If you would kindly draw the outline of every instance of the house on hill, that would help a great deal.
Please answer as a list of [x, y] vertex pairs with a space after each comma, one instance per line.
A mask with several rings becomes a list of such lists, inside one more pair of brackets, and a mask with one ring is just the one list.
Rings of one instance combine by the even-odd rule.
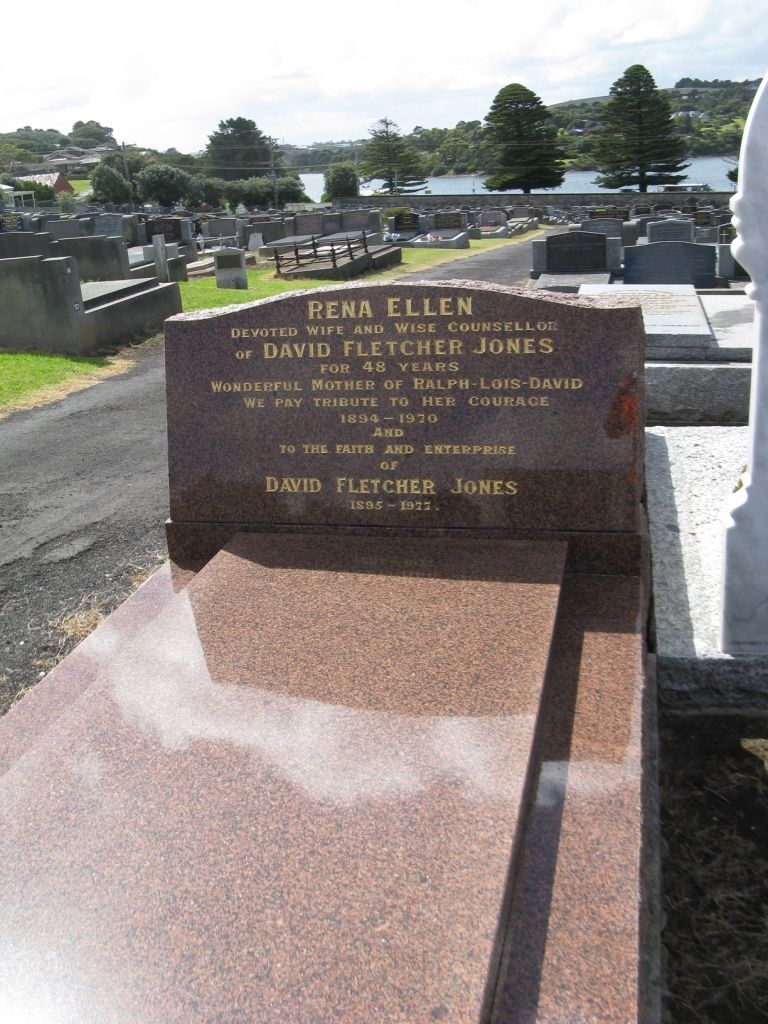
[[58, 170], [71, 176], [76, 175], [88, 177], [93, 169], [107, 153], [114, 152], [114, 147], [102, 146], [87, 149], [75, 146], [68, 146], [43, 156], [43, 165], [48, 171]]
[[52, 187], [55, 195], [63, 193], [74, 194], [75, 190], [70, 184], [62, 172], [54, 172], [35, 174], [26, 174], [17, 178], [18, 181], [29, 182], [33, 182]]

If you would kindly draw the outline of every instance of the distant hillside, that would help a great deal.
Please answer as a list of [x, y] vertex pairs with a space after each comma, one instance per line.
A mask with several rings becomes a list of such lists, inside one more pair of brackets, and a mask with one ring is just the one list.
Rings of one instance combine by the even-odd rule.
[[[659, 89], [670, 104], [678, 129], [685, 140], [688, 156], [715, 155], [737, 155], [740, 146], [745, 120], [760, 80], [746, 80], [740, 83], [722, 80], [705, 81], [691, 78], [681, 78], [674, 87]], [[570, 167], [588, 169], [594, 168], [593, 153], [595, 136], [600, 128], [599, 112], [601, 107], [610, 97], [604, 96], [562, 102], [549, 107], [567, 153]]]

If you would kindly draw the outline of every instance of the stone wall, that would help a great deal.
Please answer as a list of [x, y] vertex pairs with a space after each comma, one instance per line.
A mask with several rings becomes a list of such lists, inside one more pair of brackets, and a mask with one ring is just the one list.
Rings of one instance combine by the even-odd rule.
[[662, 202], [668, 202], [681, 209], [694, 205], [727, 205], [733, 193], [709, 192], [679, 194], [658, 192], [646, 193], [553, 193], [541, 192], [525, 195], [519, 192], [505, 193], [483, 193], [452, 195], [411, 195], [389, 196], [385, 195], [365, 196], [335, 200], [334, 208], [349, 209], [362, 207], [387, 209], [395, 207], [423, 210], [469, 207], [473, 209], [484, 207], [507, 207], [518, 206], [523, 202], [537, 208], [552, 206], [567, 208], [574, 206], [631, 206], [639, 203], [653, 205]]

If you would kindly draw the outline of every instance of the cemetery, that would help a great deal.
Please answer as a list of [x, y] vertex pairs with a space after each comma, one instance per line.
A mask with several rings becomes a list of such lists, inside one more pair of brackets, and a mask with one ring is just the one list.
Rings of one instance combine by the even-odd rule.
[[[284, 212], [18, 214], [0, 230], [0, 348], [83, 355], [164, 331], [163, 407], [167, 420], [167, 561], [1, 718], [0, 994], [23, 1014], [31, 1000], [63, 1020], [153, 1024], [204, 1022], [448, 1021], [457, 1024], [661, 1024], [663, 991], [658, 709], [687, 720], [768, 712], [768, 514], [762, 452], [766, 448], [765, 305], [768, 205], [762, 180], [768, 105], [764, 82], [747, 125], [733, 215], [716, 196], [618, 197], [615, 207], [579, 196], [555, 205], [421, 203]], [[403, 249], [469, 250], [476, 239], [508, 238], [542, 227], [531, 246], [528, 280], [491, 283], [462, 277], [458, 261], [444, 277], [350, 280], [401, 264]], [[182, 313], [180, 282], [207, 274], [219, 289], [249, 290], [248, 268], [259, 260], [284, 281], [308, 279], [307, 288], [259, 300]]]

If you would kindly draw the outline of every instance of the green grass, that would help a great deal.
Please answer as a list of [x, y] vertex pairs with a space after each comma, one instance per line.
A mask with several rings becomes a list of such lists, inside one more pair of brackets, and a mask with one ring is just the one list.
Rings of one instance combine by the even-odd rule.
[[37, 390], [64, 382], [109, 365], [109, 360], [99, 357], [77, 357], [49, 355], [38, 353], [0, 353], [0, 409], [10, 407]]
[[76, 179], [68, 181], [72, 187], [77, 195], [90, 188], [91, 184], [90, 179]]
[[179, 283], [181, 292], [182, 308], [186, 312], [252, 302], [291, 291], [324, 286], [335, 282], [328, 280], [311, 280], [287, 281], [275, 278], [273, 269], [268, 266], [248, 270], [248, 290], [226, 289], [218, 289], [214, 277], [201, 278]]

